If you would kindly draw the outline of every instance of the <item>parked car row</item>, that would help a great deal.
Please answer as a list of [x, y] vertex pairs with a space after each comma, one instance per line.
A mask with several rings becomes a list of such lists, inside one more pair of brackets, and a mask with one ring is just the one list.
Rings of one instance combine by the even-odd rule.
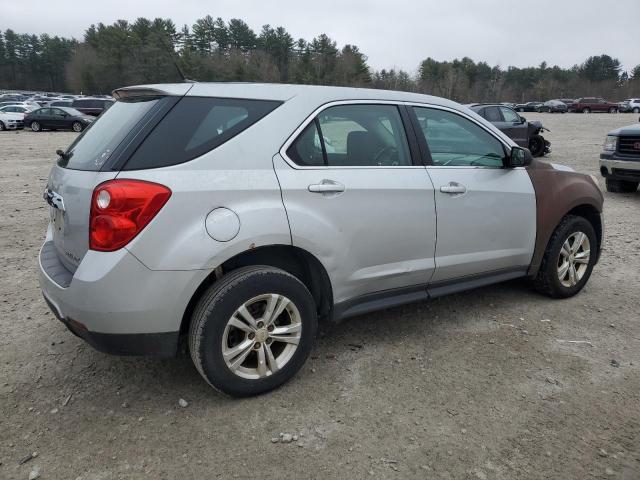
[[512, 108], [519, 112], [536, 112], [559, 113], [573, 112], [576, 113], [588, 113], [605, 112], [610, 113], [627, 112], [640, 113], [640, 98], [627, 99], [617, 103], [608, 101], [599, 97], [583, 97], [575, 99], [557, 99], [549, 100], [545, 102], [533, 101], [518, 104], [508, 103], [501, 104]]
[[43, 107], [71, 107], [90, 115], [96, 116], [113, 104], [114, 100], [112, 96], [102, 95], [91, 96], [60, 94], [24, 94], [6, 94], [0, 95], [0, 107], [8, 105], [20, 105], [28, 107], [32, 110]]
[[92, 120], [116, 102], [112, 97], [104, 95], [89, 97], [78, 95], [72, 95], [12, 93], [0, 95], [0, 131], [30, 128], [34, 131], [40, 131], [44, 129], [58, 130], [65, 129], [80, 132], [90, 124]]
[[21, 129], [26, 127], [35, 132], [39, 132], [45, 129], [54, 130], [72, 130], [76, 132], [81, 132], [95, 120], [95, 116], [88, 115], [76, 109], [69, 107], [46, 107], [30, 111], [20, 106], [7, 106], [0, 108], [0, 131]]

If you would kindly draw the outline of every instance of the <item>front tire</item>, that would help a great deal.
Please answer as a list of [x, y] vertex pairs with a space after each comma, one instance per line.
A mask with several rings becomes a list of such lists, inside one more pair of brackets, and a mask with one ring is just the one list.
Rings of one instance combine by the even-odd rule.
[[590, 108], [583, 108], [582, 111], [582, 113], [587, 114], [591, 112]]
[[633, 182], [620, 180], [616, 180], [607, 178], [605, 181], [607, 191], [613, 193], [632, 193], [636, 191], [638, 187], [639, 183], [637, 182]]
[[242, 267], [229, 273], [212, 285], [202, 296], [193, 313], [189, 331], [189, 346], [192, 359], [197, 369], [209, 384], [218, 390], [231, 396], [242, 397], [260, 394], [278, 387], [295, 375], [305, 362], [311, 350], [317, 329], [317, 315], [315, 303], [312, 296], [304, 284], [294, 276], [280, 269], [266, 266]]
[[529, 149], [533, 157], [539, 157], [544, 155], [545, 146], [545, 142], [544, 138], [540, 135], [535, 135], [530, 138], [529, 143]]
[[589, 221], [582, 217], [567, 214], [562, 220], [552, 235], [547, 246], [539, 271], [533, 282], [534, 287], [538, 292], [553, 298], [566, 298], [577, 294], [587, 282], [591, 274], [597, 258], [598, 242], [594, 228]]
[[633, 113], [638, 114], [636, 113], [640, 113], [640, 108], [636, 107], [633, 109]]
[[5, 130], [5, 126], [3, 122], [0, 121], [0, 131], [4, 131]]
[[33, 132], [40, 132], [42, 129], [41, 125], [37, 121], [33, 121], [30, 126]]

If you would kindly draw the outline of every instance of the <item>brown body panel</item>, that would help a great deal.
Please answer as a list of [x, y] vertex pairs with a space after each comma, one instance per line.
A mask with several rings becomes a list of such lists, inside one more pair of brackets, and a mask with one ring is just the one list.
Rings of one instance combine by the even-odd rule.
[[557, 169], [552, 165], [544, 161], [534, 159], [531, 164], [526, 167], [534, 188], [536, 196], [537, 216], [537, 229], [534, 255], [528, 272], [530, 276], [536, 276], [549, 240], [555, 229], [565, 215], [573, 213], [586, 217], [593, 225], [598, 236], [597, 259], [601, 251], [603, 227], [601, 217], [604, 199], [602, 193], [591, 177], [577, 172]]

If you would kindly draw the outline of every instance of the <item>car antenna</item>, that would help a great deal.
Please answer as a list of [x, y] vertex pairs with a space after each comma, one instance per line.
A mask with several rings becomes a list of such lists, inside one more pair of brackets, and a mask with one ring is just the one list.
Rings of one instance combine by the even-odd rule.
[[159, 39], [162, 44], [168, 52], [171, 58], [172, 62], [183, 82], [188, 83], [196, 83], [198, 80], [187, 79], [184, 73], [176, 60], [176, 55], [175, 51], [166, 44], [163, 38], [160, 37]]

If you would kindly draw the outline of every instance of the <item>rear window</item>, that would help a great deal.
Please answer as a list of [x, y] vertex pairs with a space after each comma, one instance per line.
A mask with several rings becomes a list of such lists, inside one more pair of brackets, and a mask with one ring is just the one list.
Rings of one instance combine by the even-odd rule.
[[[134, 153], [124, 167], [125, 170], [132, 170], [156, 168], [184, 163], [208, 152], [234, 137], [274, 110], [281, 102], [274, 101], [197, 97], [183, 97], [159, 123]], [[106, 111], [108, 115], [115, 107]]]
[[129, 133], [155, 105], [159, 102], [161, 97], [137, 97], [116, 102], [107, 110], [71, 144], [64, 157], [59, 160], [58, 164], [62, 167], [79, 170], [98, 171], [111, 156], [116, 148]]

